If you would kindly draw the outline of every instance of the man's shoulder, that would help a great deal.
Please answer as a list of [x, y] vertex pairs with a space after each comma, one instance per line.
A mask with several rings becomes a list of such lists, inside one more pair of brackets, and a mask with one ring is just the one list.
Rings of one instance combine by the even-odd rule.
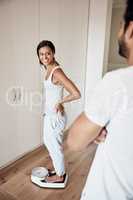
[[127, 70], [125, 69], [116, 69], [118, 70], [114, 70], [106, 73], [103, 78], [103, 81], [108, 83], [109, 81], [109, 83], [112, 82], [112, 85], [117, 83], [121, 83], [121, 78], [125, 72]]
[[123, 86], [121, 77], [124, 76], [121, 74], [124, 74], [124, 70], [123, 69], [120, 69], [116, 70], [109, 72], [106, 73], [101, 81], [101, 84], [99, 84], [99, 91], [101, 87], [101, 90], [104, 90], [108, 92], [106, 93], [111, 93], [109, 94], [117, 92], [119, 89], [119, 91], [123, 89]]
[[121, 69], [117, 69], [106, 73], [105, 76], [105, 77], [110, 78], [115, 78], [120, 76], [124, 73], [126, 69], [120, 68]]

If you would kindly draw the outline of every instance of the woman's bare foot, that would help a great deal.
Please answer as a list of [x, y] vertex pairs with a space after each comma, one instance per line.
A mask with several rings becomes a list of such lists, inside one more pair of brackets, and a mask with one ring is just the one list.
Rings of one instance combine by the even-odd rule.
[[54, 175], [52, 176], [48, 176], [45, 178], [46, 182], [50, 182], [50, 183], [63, 181], [63, 176]]

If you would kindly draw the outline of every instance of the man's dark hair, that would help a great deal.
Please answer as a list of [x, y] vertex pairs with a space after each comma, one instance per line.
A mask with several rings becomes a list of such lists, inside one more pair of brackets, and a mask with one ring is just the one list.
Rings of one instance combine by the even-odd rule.
[[[54, 54], [55, 52], [55, 48], [54, 44], [50, 41], [46, 40], [44, 40], [40, 42], [37, 47], [37, 54], [39, 59], [39, 52], [40, 48], [47, 47], [49, 47]], [[43, 64], [41, 62], [40, 60], [40, 64]]]
[[125, 32], [127, 28], [131, 20], [132, 22], [133, 20], [133, 0], [127, 0], [126, 3], [126, 9], [124, 14], [125, 28], [124, 26]]

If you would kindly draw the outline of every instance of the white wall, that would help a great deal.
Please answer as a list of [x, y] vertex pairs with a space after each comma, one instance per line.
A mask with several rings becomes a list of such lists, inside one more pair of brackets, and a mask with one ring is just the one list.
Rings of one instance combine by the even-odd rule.
[[[42, 141], [41, 135], [42, 131], [41, 113], [40, 111], [41, 105], [31, 107], [30, 99], [35, 92], [42, 92], [41, 76], [36, 54], [36, 47], [39, 41], [43, 39], [47, 39], [52, 40], [55, 44], [57, 52], [56, 56], [58, 60], [62, 65], [65, 72], [77, 85], [80, 89], [84, 97], [85, 67], [86, 49], [88, 14], [88, 6], [89, 0], [28, 0], [30, 1], [22, 0], [5, 0], [0, 2], [0, 24], [2, 24], [0, 27], [0, 75], [1, 82], [0, 91], [0, 108], [1, 112], [0, 117], [1, 122], [0, 127], [0, 167], [5, 165], [22, 155], [40, 145]], [[78, 113], [82, 110], [84, 102], [84, 98], [82, 98], [81, 101], [70, 103], [66, 106], [68, 117], [68, 124], [73, 120]], [[12, 90], [9, 96], [12, 100], [16, 92], [18, 92], [18, 98], [20, 91], [22, 96], [21, 99], [16, 99], [19, 103], [23, 102], [22, 106], [12, 106], [8, 105], [5, 98], [8, 89], [13, 86], [20, 86], [22, 90]]]
[[107, 57], [106, 53], [108, 53], [108, 45], [107, 43], [109, 39], [109, 35], [105, 35], [110, 33], [106, 30], [111, 28], [109, 27], [110, 23], [112, 10], [112, 1], [110, 0], [102, 0], [102, 4], [100, 0], [90, 0], [89, 22], [89, 23], [88, 32], [88, 39], [87, 58], [87, 64], [86, 77], [85, 96], [85, 108], [87, 105], [88, 99], [90, 98], [92, 90], [96, 85], [98, 81], [102, 78], [103, 73], [103, 69], [105, 69], [107, 64]]
[[[0, 45], [0, 78], [1, 82], [0, 91], [0, 108], [1, 112], [0, 117], [0, 166], [2, 166], [17, 158], [19, 156], [33, 149], [39, 145], [41, 141], [40, 138], [40, 109], [35, 107], [31, 111], [29, 103], [28, 101], [28, 106], [24, 104], [20, 106], [15, 106], [13, 107], [7, 104], [6, 99], [6, 95], [9, 89], [14, 86], [20, 87], [24, 89], [30, 96], [31, 92], [38, 91], [40, 87], [39, 81], [40, 77], [38, 68], [37, 67], [37, 62], [35, 58], [35, 47], [39, 37], [38, 30], [38, 3], [36, 0], [24, 1], [13, 0], [11, 1], [6, 0], [4, 1], [0, 1]], [[9, 95], [10, 98], [14, 98], [13, 91]]]

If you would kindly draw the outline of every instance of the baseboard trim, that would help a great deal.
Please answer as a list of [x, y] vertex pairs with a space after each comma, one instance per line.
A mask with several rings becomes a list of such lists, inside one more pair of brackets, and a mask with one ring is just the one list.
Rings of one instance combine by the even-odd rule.
[[33, 152], [39, 149], [43, 144], [40, 144], [38, 145], [27, 152], [25, 152], [22, 154], [18, 156], [12, 160], [1, 166], [0, 165], [0, 170], [4, 169], [5, 168], [9, 167], [13, 165], [18, 161], [25, 158], [27, 156]]

